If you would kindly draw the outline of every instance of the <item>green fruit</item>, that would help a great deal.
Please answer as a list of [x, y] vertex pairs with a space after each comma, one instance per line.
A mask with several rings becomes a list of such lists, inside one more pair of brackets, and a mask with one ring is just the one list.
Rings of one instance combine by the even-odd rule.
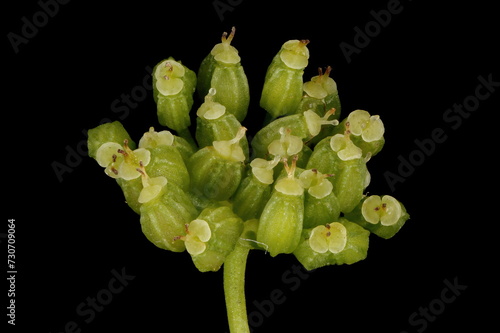
[[181, 155], [184, 162], [187, 163], [187, 162], [192, 155], [196, 152], [198, 148], [194, 145], [185, 139], [181, 137], [177, 136], [174, 136], [174, 139], [173, 146], [177, 148], [178, 151]]
[[335, 108], [334, 119], [339, 119], [341, 112], [341, 106], [336, 83], [330, 76], [331, 68], [329, 65], [324, 74], [321, 68], [319, 68], [319, 75], [312, 77], [310, 81], [304, 83], [303, 86], [304, 95], [298, 108], [297, 113], [301, 113], [308, 110], [312, 110], [320, 116], [324, 115], [327, 111], [333, 108]]
[[305, 194], [304, 209], [304, 228], [310, 228], [337, 220], [340, 214], [340, 206], [337, 198], [333, 190], [331, 182], [326, 178], [332, 175], [325, 175], [315, 169], [311, 170], [306, 170], [301, 173], [299, 179], [303, 188], [308, 190]]
[[[194, 264], [200, 272], [215, 271], [219, 270], [227, 256], [232, 252], [243, 230], [243, 222], [240, 217], [233, 213], [229, 205], [222, 204], [204, 209], [197, 218], [186, 226], [186, 236], [175, 237], [177, 240], [184, 240], [185, 245], [192, 258]], [[178, 244], [183, 242], [177, 241]]]
[[140, 214], [140, 208], [142, 204], [138, 202], [138, 200], [140, 193], [143, 188], [142, 182], [141, 178], [137, 178], [132, 180], [127, 181], [123, 179], [118, 178], [117, 181], [118, 184], [122, 190], [125, 200], [127, 204], [132, 210], [138, 214]]
[[355, 207], [363, 197], [363, 193], [366, 186], [366, 181], [368, 173], [366, 163], [363, 159], [359, 158], [357, 159], [349, 160], [342, 163], [338, 174], [332, 177], [332, 181], [334, 192], [337, 197], [339, 203], [340, 211], [344, 213], [347, 213], [354, 209]]
[[304, 190], [299, 181], [295, 176], [295, 164], [296, 160], [294, 160], [291, 167], [286, 166], [287, 176], [281, 178], [276, 181], [271, 197], [268, 201], [260, 217], [259, 228], [257, 234], [257, 241], [264, 244], [272, 257], [282, 253], [292, 253], [298, 245], [303, 226], [304, 208]]
[[367, 179], [369, 179], [369, 174], [366, 166], [366, 162], [362, 155], [361, 150], [351, 142], [348, 134], [344, 135], [336, 135], [330, 138], [330, 146], [338, 158], [338, 168], [335, 174], [331, 179], [335, 193], [338, 199], [341, 212], [347, 213], [354, 209], [355, 207], [363, 197], [363, 192], [367, 185]]
[[236, 191], [241, 181], [243, 175], [245, 155], [239, 143], [245, 134], [246, 129], [241, 127], [234, 139], [226, 141], [214, 141], [212, 146], [204, 147], [192, 155], [188, 163], [188, 169], [191, 181], [191, 191], [196, 196], [214, 201], [221, 201], [229, 199]]
[[176, 185], [168, 183], [159, 195], [151, 200], [142, 204], [140, 208], [140, 218], [141, 228], [145, 236], [157, 247], [175, 252], [181, 252], [185, 250], [185, 246], [183, 242], [176, 242], [175, 237], [184, 233], [185, 228], [185, 224], [189, 223], [197, 216], [198, 212], [191, 202], [190, 198], [179, 188]]
[[152, 126], [149, 131], [145, 133], [139, 142], [139, 147], [146, 149], [150, 152], [151, 159], [147, 167], [148, 174], [153, 177], [164, 176], [166, 177], [168, 181], [179, 187], [184, 191], [188, 191], [190, 182], [188, 170], [187, 169], [182, 156], [174, 142], [179, 142], [179, 138], [173, 135], [168, 131], [155, 132]]
[[353, 211], [346, 215], [346, 218], [356, 223], [380, 237], [386, 239], [393, 237], [403, 226], [410, 217], [403, 204], [391, 196], [387, 195], [381, 197], [377, 195], [373, 195], [364, 198]]
[[381, 151], [385, 143], [384, 135], [385, 129], [383, 122], [378, 115], [371, 115], [366, 111], [360, 110], [353, 111], [336, 127], [334, 132], [342, 134], [348, 129], [350, 133], [352, 142], [361, 149], [364, 156], [368, 158], [375, 155]]
[[103, 144], [109, 142], [113, 142], [122, 145], [127, 139], [128, 145], [131, 149], [135, 149], [136, 145], [130, 137], [128, 133], [123, 126], [119, 121], [115, 121], [111, 123], [106, 123], [98, 126], [92, 129], [88, 130], [88, 152], [89, 156], [95, 159], [97, 151]]
[[[226, 112], [227, 108], [221, 104], [214, 101], [214, 96], [216, 96], [216, 90], [212, 87], [205, 98], [205, 101], [200, 107], [197, 112], [196, 139], [200, 148], [213, 145], [213, 141], [218, 141], [229, 140], [235, 137], [241, 127], [241, 124], [233, 114]], [[247, 138], [243, 137], [239, 142], [247, 160], [249, 157], [249, 148]]]
[[369, 244], [369, 232], [355, 223], [351, 222], [344, 218], [340, 218], [338, 222], [334, 222], [308, 229], [304, 229], [300, 243], [294, 253], [299, 262], [308, 270], [312, 270], [318, 268], [330, 265], [352, 264], [366, 258]]
[[[305, 82], [303, 88], [304, 94], [296, 113], [301, 113], [310, 110], [314, 111], [317, 115], [322, 116], [328, 111], [333, 110], [331, 119], [339, 120], [341, 113], [341, 106], [336, 83], [329, 75], [332, 67], [328, 66], [324, 74], [319, 67], [319, 75], [312, 77], [311, 81]], [[321, 132], [310, 141], [311, 144], [316, 144], [324, 138], [335, 134], [335, 127], [329, 126], [321, 127]]]
[[153, 70], [153, 96], [157, 106], [157, 113], [160, 124], [168, 127], [178, 132], [185, 130], [191, 124], [189, 113], [194, 101], [192, 96], [195, 90], [196, 84], [196, 74], [181, 63], [176, 61], [171, 57], [158, 63]]
[[260, 106], [266, 110], [271, 115], [272, 119], [285, 115], [294, 114], [297, 109], [302, 97], [303, 85], [303, 72], [308, 63], [309, 53], [307, 46], [309, 40], [290, 40], [283, 44], [280, 50], [273, 59], [267, 70], [264, 84], [260, 101]]
[[241, 59], [237, 51], [231, 44], [232, 39], [234, 38], [235, 28], [233, 27], [230, 35], [223, 34], [221, 43], [217, 44], [202, 62], [198, 72], [198, 83], [197, 87], [200, 97], [204, 98], [212, 87], [217, 90], [217, 94], [213, 100], [225, 106], [228, 113], [234, 115], [238, 121], [242, 122], [247, 113], [250, 100], [249, 86], [247, 78], [243, 68], [240, 63]]
[[147, 170], [150, 176], [155, 177], [164, 175], [168, 180], [170, 182], [185, 191], [189, 191], [190, 180], [190, 176], [181, 154], [179, 152], [175, 146], [159, 146], [161, 147], [151, 148], [147, 149], [151, 152], [151, 161], [147, 168]]
[[315, 146], [306, 166], [306, 169], [315, 169], [323, 174], [337, 175], [339, 169], [339, 160], [337, 154], [334, 153], [330, 145], [331, 137], [328, 137], [323, 139]]
[[247, 176], [242, 181], [232, 199], [235, 213], [245, 220], [259, 218], [265, 206], [271, 195], [272, 188], [270, 185], [274, 182], [273, 175], [273, 169], [279, 162], [279, 158], [269, 161], [257, 158], [250, 162], [251, 170]]
[[[269, 146], [273, 141], [280, 140], [285, 133], [301, 139], [304, 141], [308, 141], [320, 133], [322, 125], [338, 125], [337, 119], [329, 120], [329, 118], [332, 114], [332, 111], [327, 112], [322, 118], [312, 111], [308, 110], [301, 114], [296, 114], [282, 117], [273, 121], [257, 132], [251, 143], [255, 157], [264, 158], [268, 153]], [[291, 154], [286, 155], [291, 156]]]
[[316, 169], [322, 173], [330, 174], [333, 176], [328, 179], [332, 182], [334, 192], [339, 202], [340, 211], [344, 213], [350, 212], [361, 200], [369, 178], [369, 174], [366, 166], [366, 162], [362, 155], [361, 149], [354, 145], [350, 139], [350, 135], [347, 130], [345, 135], [340, 134], [324, 139], [316, 146], [307, 165], [307, 169]]

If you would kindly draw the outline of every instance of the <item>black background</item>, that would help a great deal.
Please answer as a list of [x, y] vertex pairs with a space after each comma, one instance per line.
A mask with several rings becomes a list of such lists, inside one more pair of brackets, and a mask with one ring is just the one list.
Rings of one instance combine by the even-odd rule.
[[[222, 286], [222, 273], [198, 273], [187, 254], [175, 254], [155, 248], [141, 233], [138, 216], [125, 205], [119, 187], [87, 156], [68, 157], [68, 150], [85, 150], [85, 130], [96, 127], [102, 119], [120, 120], [136, 141], [151, 125], [159, 129], [152, 93], [126, 113], [113, 111], [111, 104], [144, 83], [148, 67], [171, 55], [195, 71], [223, 32], [236, 25], [235, 47], [239, 50], [250, 84], [252, 100], [250, 112], [244, 124], [252, 135], [261, 124], [265, 113], [257, 106], [266, 68], [282, 43], [290, 39], [309, 39], [310, 57], [305, 79], [317, 74], [317, 67], [333, 66], [332, 76], [338, 84], [344, 114], [359, 108], [381, 116], [387, 129], [385, 149], [368, 164], [373, 179], [368, 191], [373, 194], [392, 194], [404, 203], [412, 218], [392, 240], [381, 240], [372, 235], [368, 259], [351, 266], [326, 267], [309, 273], [293, 270], [299, 265], [293, 256], [272, 257], [252, 251], [247, 268], [247, 303], [257, 332], [412, 332], [450, 332], [470, 324], [478, 331], [484, 331], [494, 323], [492, 302], [497, 303], [497, 279], [493, 271], [496, 261], [496, 169], [495, 116], [500, 92], [493, 93], [455, 129], [442, 118], [447, 110], [475, 93], [479, 76], [499, 81], [497, 26], [493, 6], [464, 2], [437, 5], [430, 1], [401, 1], [402, 10], [348, 61], [339, 46], [343, 42], [354, 45], [355, 27], [362, 29], [374, 19], [370, 12], [385, 9], [390, 1], [348, 2], [233, 1], [232, 10], [218, 14], [211, 1], [197, 2], [140, 1], [130, 2], [94, 2], [72, 1], [62, 6], [16, 54], [7, 36], [10, 31], [21, 36], [24, 16], [29, 20], [42, 9], [36, 1], [25, 1], [20, 5], [4, 9], [4, 55], [3, 152], [4, 189], [2, 233], [7, 233], [7, 218], [16, 219], [16, 329], [28, 328], [38, 332], [63, 332], [68, 322], [74, 321], [82, 332], [121, 332], [139, 324], [140, 332], [228, 332]], [[401, 156], [406, 159], [418, 149], [415, 140], [428, 140], [436, 127], [444, 130], [446, 141], [437, 145], [393, 191], [384, 177], [387, 171], [397, 174]], [[92, 320], [77, 313], [77, 307], [107, 287], [114, 270], [135, 277]], [[432, 321], [413, 326], [408, 318], [420, 308], [438, 304], [447, 279], [468, 287]], [[282, 293], [281, 302], [264, 314], [254, 304], [263, 303], [275, 289]], [[72, 169], [58, 178], [53, 168], [54, 162], [69, 165]], [[8, 285], [4, 283], [2, 308], [6, 311]], [[7, 257], [6, 240], [2, 238], [2, 251]]]

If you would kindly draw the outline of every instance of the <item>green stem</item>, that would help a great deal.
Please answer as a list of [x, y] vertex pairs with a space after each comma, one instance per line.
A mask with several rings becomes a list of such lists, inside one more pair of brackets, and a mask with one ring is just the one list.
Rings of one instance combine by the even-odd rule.
[[226, 259], [224, 265], [224, 272], [223, 276], [224, 282], [224, 289], [226, 305], [230, 331], [232, 333], [250, 333], [247, 316], [245, 293], [244, 287], [245, 283], [245, 273], [247, 257], [250, 249], [244, 246], [237, 244], [234, 250]]

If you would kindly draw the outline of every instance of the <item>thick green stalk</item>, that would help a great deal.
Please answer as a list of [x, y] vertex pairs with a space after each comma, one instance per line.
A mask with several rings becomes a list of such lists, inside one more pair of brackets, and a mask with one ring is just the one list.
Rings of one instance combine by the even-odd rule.
[[246, 307], [245, 291], [244, 287], [245, 283], [245, 273], [247, 257], [250, 249], [240, 244], [237, 244], [234, 250], [226, 259], [224, 265], [224, 273], [223, 277], [224, 281], [224, 290], [230, 333], [250, 333], [248, 322]]

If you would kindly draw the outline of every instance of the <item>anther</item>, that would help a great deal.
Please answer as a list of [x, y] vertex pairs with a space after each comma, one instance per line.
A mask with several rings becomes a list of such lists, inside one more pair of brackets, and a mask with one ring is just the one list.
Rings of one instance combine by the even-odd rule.
[[324, 74], [324, 75], [328, 77], [330, 75], [332, 68], [331, 66], [327, 66], [326, 70]]
[[142, 168], [136, 168], [136, 170], [140, 173], [142, 174], [140, 175], [146, 176], [145, 172], [142, 170], [144, 170], [143, 166]]
[[332, 108], [326, 112], [325, 115], [324, 119], [328, 119], [329, 117], [330, 116], [335, 114], [336, 110], [335, 108]]
[[224, 32], [222, 37], [222, 41], [228, 43], [229, 45], [234, 37], [235, 33], [235, 27], [233, 26], [229, 35], [229, 37], [227, 33], [228, 32]]

